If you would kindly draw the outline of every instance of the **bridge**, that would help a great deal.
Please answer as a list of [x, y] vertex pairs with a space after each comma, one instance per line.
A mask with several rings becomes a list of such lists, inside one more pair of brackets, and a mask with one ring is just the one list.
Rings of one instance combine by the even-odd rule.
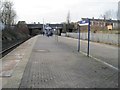
[[[27, 24], [28, 28], [30, 32], [30, 36], [32, 34], [33, 30], [37, 29], [40, 30], [40, 33], [44, 32], [43, 31], [43, 24]], [[48, 24], [52, 29], [56, 29], [59, 30], [60, 33], [62, 33], [63, 28], [63, 24]]]

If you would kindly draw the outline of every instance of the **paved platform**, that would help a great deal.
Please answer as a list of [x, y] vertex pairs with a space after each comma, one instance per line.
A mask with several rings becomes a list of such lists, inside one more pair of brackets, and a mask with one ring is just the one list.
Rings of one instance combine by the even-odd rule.
[[22, 76], [24, 72], [25, 68], [30, 56], [31, 52], [32, 49], [37, 39], [37, 37], [34, 37], [30, 39], [22, 44], [12, 51], [2, 58], [0, 65], [1, 65], [0, 70], [1, 68], [0, 76], [1, 74], [0, 78], [0, 82], [3, 84], [0, 84], [1, 86], [0, 88], [18, 88], [21, 81]]
[[[118, 71], [111, 68], [101, 63], [94, 60], [93, 59], [93, 58], [86, 57], [86, 56], [77, 52], [77, 50], [73, 49], [67, 45], [57, 40], [57, 37], [56, 37], [36, 36], [35, 38], [31, 39], [30, 43], [31, 42], [33, 41], [32, 45], [31, 45], [26, 53], [25, 58], [23, 58], [22, 62], [21, 60], [14, 70], [13, 75], [8, 79], [6, 83], [3, 87], [6, 88], [113, 88], [118, 87]], [[12, 84], [11, 82], [12, 80]]]

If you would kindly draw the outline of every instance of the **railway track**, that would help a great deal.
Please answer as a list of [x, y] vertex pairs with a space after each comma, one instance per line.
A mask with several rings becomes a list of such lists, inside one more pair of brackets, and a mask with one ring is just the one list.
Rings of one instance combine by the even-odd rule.
[[13, 45], [12, 45], [9, 47], [5, 49], [0, 52], [0, 58], [4, 57], [6, 55], [10, 52], [21, 44], [25, 42], [25, 41], [29, 39], [30, 38], [26, 39], [23, 41], [17, 43]]

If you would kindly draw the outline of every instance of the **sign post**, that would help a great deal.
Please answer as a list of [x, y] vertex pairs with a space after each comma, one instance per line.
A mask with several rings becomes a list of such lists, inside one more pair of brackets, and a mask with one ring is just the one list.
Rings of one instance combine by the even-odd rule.
[[78, 53], [80, 50], [80, 26], [78, 24], [78, 30], [79, 34], [78, 43]]
[[90, 19], [88, 19], [88, 46], [87, 55], [89, 58], [89, 53], [90, 43], [89, 45], [90, 41]]
[[90, 19], [85, 19], [87, 20], [83, 20], [79, 22], [79, 32], [78, 45], [78, 53], [80, 50], [80, 26], [86, 26], [87, 24], [88, 28], [88, 44], [87, 51], [87, 55], [89, 58], [89, 54], [90, 42]]

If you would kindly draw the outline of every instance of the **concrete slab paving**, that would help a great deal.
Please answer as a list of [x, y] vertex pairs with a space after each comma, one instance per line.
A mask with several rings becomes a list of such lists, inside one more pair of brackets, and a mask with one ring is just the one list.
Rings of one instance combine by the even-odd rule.
[[55, 37], [48, 37], [50, 38], [43, 36], [39, 36], [36, 42], [34, 47], [33, 47], [31, 55], [29, 60], [26, 66], [19, 88], [117, 88], [118, 86], [118, 71], [111, 68], [107, 66], [106, 65], [96, 61], [91, 58], [85, 56], [77, 52], [78, 51], [73, 49], [68, 45], [58, 41]]
[[0, 79], [2, 79], [2, 88], [18, 88], [19, 86], [19, 84], [21, 81], [22, 76], [24, 72], [24, 70], [28, 60], [29, 60], [29, 57], [31, 53], [32, 48], [34, 45], [36, 41], [37, 37], [38, 36], [34, 37], [30, 39], [25, 42], [9, 53], [4, 57], [2, 59], [2, 70]]
[[[118, 86], [118, 71], [107, 66], [106, 65], [96, 61], [92, 58], [86, 57], [86, 56], [82, 54], [77, 52], [77, 50], [71, 47], [70, 43], [67, 43], [68, 40], [64, 43], [55, 37], [50, 37], [42, 36], [38, 35], [38, 36], [32, 38], [21, 45], [10, 53], [5, 57], [3, 62], [4, 66], [8, 64], [8, 66], [10, 65], [12, 72], [10, 77], [0, 77], [0, 81], [2, 79], [3, 88], [117, 88]], [[19, 63], [14, 67], [16, 63], [17, 58], [19, 58]], [[11, 65], [14, 64], [13, 66]]]

